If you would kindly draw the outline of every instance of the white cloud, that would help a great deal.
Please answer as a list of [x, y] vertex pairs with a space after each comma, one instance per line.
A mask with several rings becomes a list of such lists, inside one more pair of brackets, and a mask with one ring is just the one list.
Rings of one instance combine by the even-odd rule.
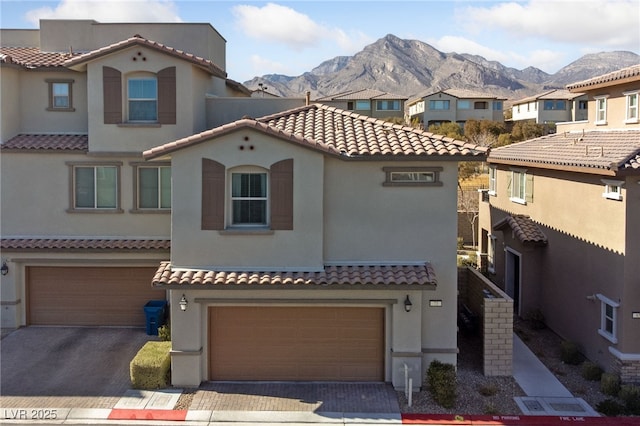
[[165, 0], [130, 0], [126, 1], [100, 0], [63, 0], [54, 7], [44, 7], [31, 10], [25, 14], [25, 18], [37, 27], [40, 19], [93, 19], [99, 22], [182, 22], [178, 15], [176, 5], [173, 1]]
[[488, 7], [469, 7], [458, 11], [457, 17], [476, 32], [491, 31], [497, 28], [506, 31], [511, 39], [537, 38], [550, 41], [573, 44], [589, 44], [607, 49], [623, 49], [637, 51], [640, 44], [640, 15], [637, 0], [531, 0], [527, 2], [504, 2]]
[[265, 43], [277, 43], [282, 44], [296, 51], [300, 51], [310, 47], [317, 47], [327, 42], [336, 44], [344, 54], [355, 53], [372, 40], [363, 33], [359, 32], [348, 34], [341, 29], [328, 27], [314, 21], [308, 16], [291, 8], [273, 3], [260, 7], [249, 5], [238, 5], [231, 10], [236, 18], [236, 23], [247, 36]]

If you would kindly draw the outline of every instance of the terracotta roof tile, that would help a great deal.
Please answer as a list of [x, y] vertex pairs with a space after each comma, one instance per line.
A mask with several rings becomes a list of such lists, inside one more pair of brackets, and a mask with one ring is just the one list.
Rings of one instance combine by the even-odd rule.
[[236, 288], [244, 286], [285, 287], [303, 287], [318, 286], [345, 287], [350, 288], [362, 286], [372, 286], [388, 288], [410, 285], [435, 287], [437, 282], [433, 268], [429, 263], [418, 265], [358, 265], [346, 266], [326, 265], [322, 271], [314, 272], [279, 271], [237, 271], [173, 269], [170, 262], [162, 262], [153, 279], [153, 286], [219, 286], [225, 288]]
[[12, 64], [28, 68], [36, 68], [63, 67], [63, 63], [67, 60], [77, 55], [72, 54], [68, 52], [43, 52], [37, 47], [0, 47], [0, 63], [7, 64]]
[[473, 157], [481, 160], [487, 152], [486, 148], [409, 127], [395, 124], [320, 104], [313, 104], [257, 119], [244, 119], [145, 151], [143, 155], [148, 159], [160, 157], [182, 148], [208, 140], [214, 137], [244, 128], [250, 127], [295, 143], [346, 159], [363, 159], [379, 157], [429, 157], [433, 156], [446, 157]]
[[94, 59], [134, 46], [142, 46], [156, 50], [176, 57], [188, 61], [212, 74], [222, 78], [226, 78], [226, 72], [209, 60], [177, 49], [165, 45], [161, 43], [146, 39], [138, 35], [127, 39], [75, 57], [71, 58], [64, 62], [64, 65], [70, 68]]
[[554, 89], [531, 96], [514, 101], [513, 100], [513, 105], [516, 105], [538, 100], [554, 100], [558, 99], [567, 100], [572, 100], [585, 94], [583, 93], [577, 93], [571, 92], [567, 90], [558, 89]]
[[386, 92], [373, 89], [362, 89], [358, 90], [349, 91], [327, 96], [317, 99], [319, 101], [349, 100], [378, 99], [407, 99], [406, 96], [394, 94]]
[[170, 251], [170, 239], [113, 239], [97, 238], [95, 239], [79, 238], [3, 238], [0, 241], [0, 249], [14, 251], [48, 250], [60, 251], [75, 250], [142, 251], [154, 250]]
[[493, 228], [497, 230], [501, 230], [507, 227], [511, 228], [518, 240], [524, 244], [541, 245], [547, 245], [547, 238], [546, 236], [539, 227], [529, 216], [523, 215], [509, 215], [494, 225]]
[[614, 173], [622, 169], [639, 170], [638, 157], [640, 153], [640, 129], [632, 130], [618, 130], [557, 133], [491, 150], [487, 161], [491, 163], [544, 165], [545, 168], [562, 168], [571, 167], [592, 169]]
[[45, 151], [80, 151], [84, 152], [88, 151], [88, 135], [70, 134], [20, 134], [8, 140], [0, 145], [0, 149], [5, 150], [36, 151], [44, 150]]
[[585, 88], [589, 88], [593, 86], [601, 86], [617, 84], [622, 80], [636, 81], [640, 81], [640, 64], [631, 66], [616, 71], [592, 78], [567, 85], [567, 89], [574, 90]]

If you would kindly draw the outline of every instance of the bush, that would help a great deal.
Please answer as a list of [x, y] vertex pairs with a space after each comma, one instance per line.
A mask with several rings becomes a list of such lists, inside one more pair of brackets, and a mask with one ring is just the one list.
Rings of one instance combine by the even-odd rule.
[[427, 371], [427, 377], [430, 391], [433, 398], [438, 404], [445, 408], [454, 408], [456, 397], [456, 374], [454, 365], [442, 363], [434, 359], [431, 363]]
[[561, 344], [561, 359], [564, 363], [572, 365], [578, 365], [582, 362], [583, 358], [576, 343], [569, 341], [563, 341]]
[[171, 341], [171, 331], [169, 323], [161, 326], [158, 329], [158, 335], [160, 340], [163, 341]]
[[590, 361], [585, 361], [582, 366], [581, 374], [584, 379], [592, 381], [600, 381], [603, 371], [598, 365]]
[[620, 379], [617, 375], [609, 373], [603, 373], [601, 377], [601, 391], [606, 395], [613, 396], [617, 396], [620, 390]]
[[619, 399], [623, 402], [626, 410], [626, 414], [631, 415], [640, 415], [640, 387], [633, 385], [622, 385], [618, 394]]
[[602, 401], [596, 405], [596, 410], [606, 416], [610, 416], [614, 417], [624, 413], [624, 406], [613, 399], [609, 398], [603, 401]]
[[130, 377], [133, 389], [155, 389], [168, 387], [170, 382], [170, 356], [171, 342], [165, 341], [149, 341], [141, 348], [133, 359], [130, 364]]

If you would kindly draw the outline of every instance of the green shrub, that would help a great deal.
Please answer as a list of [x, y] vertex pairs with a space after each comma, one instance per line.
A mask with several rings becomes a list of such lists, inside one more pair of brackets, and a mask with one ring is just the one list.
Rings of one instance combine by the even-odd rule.
[[564, 363], [572, 365], [578, 365], [582, 362], [583, 358], [576, 343], [569, 341], [563, 341], [561, 344], [561, 359]]
[[457, 250], [463, 250], [464, 248], [464, 241], [463, 237], [457, 237]]
[[598, 365], [590, 361], [585, 361], [582, 366], [581, 373], [582, 377], [587, 380], [592, 381], [600, 381], [603, 371]]
[[158, 329], [158, 335], [160, 340], [163, 341], [171, 341], [171, 331], [169, 323], [161, 326]]
[[456, 377], [455, 366], [451, 364], [446, 364], [436, 360], [431, 362], [431, 363], [427, 371], [427, 376], [430, 392], [435, 402], [445, 408], [454, 408], [456, 397]]
[[635, 385], [622, 385], [618, 394], [619, 399], [623, 402], [626, 410], [626, 415], [640, 415], [640, 387]]
[[155, 389], [168, 387], [170, 380], [170, 356], [171, 342], [167, 341], [149, 341], [141, 348], [133, 359], [130, 364], [130, 376], [132, 387], [136, 389]]
[[601, 391], [606, 395], [613, 396], [617, 396], [620, 390], [620, 379], [617, 375], [609, 373], [603, 373], [601, 377]]
[[487, 397], [496, 395], [498, 391], [498, 389], [495, 385], [491, 384], [487, 385], [479, 386], [478, 390], [481, 395]]
[[610, 416], [612, 417], [617, 416], [624, 413], [624, 406], [616, 401], [610, 398], [602, 401], [596, 405], [596, 410], [606, 416]]

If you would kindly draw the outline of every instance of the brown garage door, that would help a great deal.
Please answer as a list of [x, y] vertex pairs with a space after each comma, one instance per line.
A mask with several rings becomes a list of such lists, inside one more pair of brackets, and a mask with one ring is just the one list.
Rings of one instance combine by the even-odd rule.
[[144, 326], [146, 322], [143, 306], [147, 301], [155, 299], [165, 299], [164, 291], [151, 288], [151, 282], [156, 268], [132, 267], [117, 268], [113, 267], [27, 267], [28, 324], [33, 325], [113, 326]]
[[384, 381], [384, 308], [322, 307], [209, 307], [209, 375], [211, 380], [315, 380], [338, 381]]

